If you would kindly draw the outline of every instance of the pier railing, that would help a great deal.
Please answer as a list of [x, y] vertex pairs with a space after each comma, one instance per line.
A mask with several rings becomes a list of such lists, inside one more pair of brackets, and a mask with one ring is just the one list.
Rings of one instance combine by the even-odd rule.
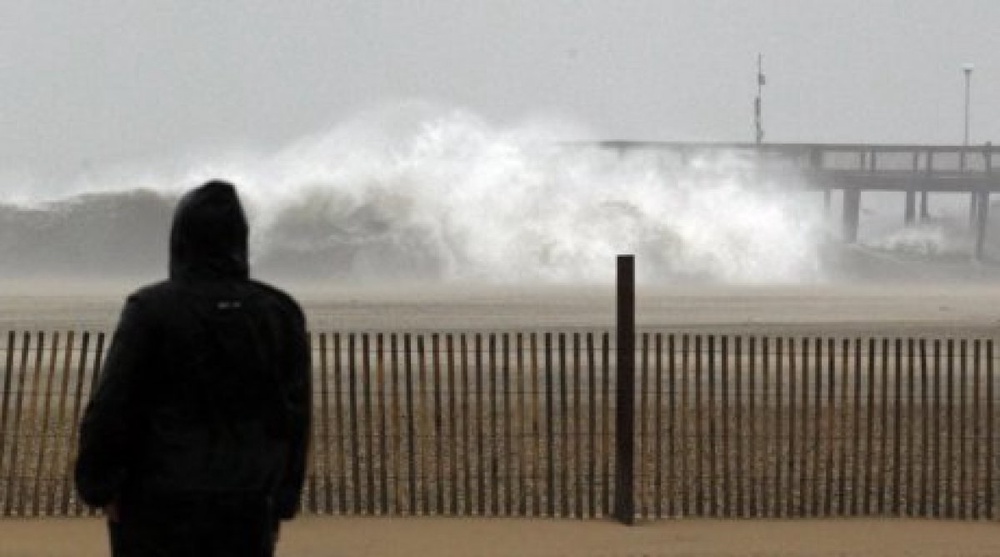
[[[567, 145], [582, 149], [593, 148], [616, 151], [621, 154], [653, 157], [666, 167], [678, 167], [697, 161], [709, 161], [719, 158], [752, 161], [760, 168], [776, 170], [797, 170], [808, 173], [815, 178], [855, 175], [855, 182], [813, 183], [814, 187], [857, 187], [898, 190], [931, 188], [945, 190], [956, 178], [966, 178], [996, 184], [995, 166], [1000, 158], [1000, 146], [989, 143], [973, 145], [863, 144], [811, 143], [762, 143], [604, 141], [593, 143], [572, 143]], [[900, 181], [894, 184], [866, 184], [862, 179], [869, 180], [880, 176], [888, 178], [898, 177]], [[919, 181], [909, 186], [901, 180], [906, 175]]]
[[[690, 517], [774, 517], [907, 516], [997, 520], [1000, 515], [1000, 384], [993, 339], [937, 338], [805, 338], [648, 333], [635, 336], [634, 434], [626, 443], [634, 456], [633, 494], [637, 518]], [[304, 512], [333, 515], [401, 515], [526, 516], [595, 518], [615, 513], [616, 384], [614, 335], [608, 332], [553, 332], [424, 334], [313, 332], [314, 418], [308, 479], [302, 502]], [[104, 332], [10, 333], [0, 343], [0, 516], [72, 516], [94, 514], [75, 497], [71, 475], [79, 418], [94, 386], [106, 345]]]
[[971, 252], [978, 261], [985, 258], [991, 194], [1000, 191], [1000, 172], [995, 168], [1000, 157], [1000, 147], [988, 143], [981, 145], [764, 143], [664, 142], [606, 141], [599, 142], [566, 144], [568, 148], [612, 151], [623, 157], [646, 157], [665, 169], [686, 167], [696, 161], [700, 164], [717, 160], [746, 163], [745, 171], [763, 184], [771, 181], [823, 192], [825, 205], [829, 211], [833, 191], [842, 195], [842, 236], [847, 243], [858, 241], [861, 210], [861, 197], [864, 192], [899, 192], [904, 194], [901, 215], [906, 226], [930, 218], [930, 194], [961, 194], [970, 196], [969, 220], [975, 230]]

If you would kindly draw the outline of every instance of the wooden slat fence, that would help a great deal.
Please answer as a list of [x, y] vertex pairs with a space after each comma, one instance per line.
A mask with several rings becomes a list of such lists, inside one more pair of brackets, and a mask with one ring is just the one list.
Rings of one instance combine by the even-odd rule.
[[[1000, 501], [1000, 425], [997, 418], [999, 381], [992, 339], [748, 337], [641, 332], [636, 338], [634, 413], [635, 513], [642, 519], [695, 516], [748, 517], [907, 516], [997, 520]], [[310, 470], [302, 503], [306, 512], [337, 515], [416, 515], [609, 517], [615, 510], [615, 345], [609, 331], [512, 333], [313, 333], [314, 417]], [[106, 335], [99, 332], [7, 333], [0, 357], [0, 516], [70, 516], [93, 513], [76, 499], [71, 481], [78, 422], [101, 365]]]

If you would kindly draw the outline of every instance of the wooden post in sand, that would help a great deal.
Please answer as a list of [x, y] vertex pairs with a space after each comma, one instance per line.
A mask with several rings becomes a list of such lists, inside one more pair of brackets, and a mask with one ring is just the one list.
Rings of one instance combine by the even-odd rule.
[[635, 309], [634, 300], [635, 288], [633, 255], [619, 255], [617, 259], [617, 349], [616, 353], [617, 371], [616, 432], [617, 463], [616, 492], [616, 517], [624, 524], [633, 525], [635, 521], [635, 500], [633, 471], [634, 429], [634, 375]]

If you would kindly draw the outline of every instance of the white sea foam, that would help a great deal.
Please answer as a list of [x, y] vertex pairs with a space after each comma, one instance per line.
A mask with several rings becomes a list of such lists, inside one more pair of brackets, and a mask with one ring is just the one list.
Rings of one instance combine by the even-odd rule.
[[823, 222], [816, 199], [802, 194], [800, 184], [757, 183], [750, 162], [727, 156], [682, 167], [666, 165], [656, 154], [631, 153], [561, 144], [567, 125], [548, 122], [496, 127], [465, 111], [411, 109], [373, 113], [295, 144], [269, 157], [212, 162], [197, 169], [184, 180], [189, 184], [212, 177], [229, 177], [241, 185], [255, 223], [254, 257], [265, 263], [281, 253], [289, 266], [303, 265], [350, 277], [379, 278], [436, 278], [496, 282], [605, 282], [612, 279], [614, 254], [636, 253], [641, 280], [654, 283], [688, 280], [739, 283], [797, 283], [822, 277], [817, 248], [823, 237]]
[[[615, 254], [635, 253], [640, 281], [650, 283], [798, 284], [827, 280], [824, 257], [832, 237], [820, 197], [794, 178], [763, 180], [753, 161], [726, 154], [694, 158], [682, 165], [655, 151], [617, 150], [561, 142], [567, 138], [593, 138], [582, 126], [541, 118], [505, 126], [494, 125], [472, 113], [413, 103], [372, 111], [272, 152], [218, 152], [159, 165], [134, 165], [92, 174], [72, 188], [79, 193], [147, 187], [165, 195], [165, 208], [178, 193], [208, 179], [223, 178], [238, 184], [252, 220], [252, 249], [255, 267], [310, 279], [463, 281], [496, 283], [607, 282], [613, 280]], [[932, 251], [949, 244], [950, 232], [924, 228], [902, 233], [890, 228], [874, 236], [875, 248]], [[146, 238], [161, 237], [165, 232], [120, 230], [116, 232]], [[128, 227], [166, 220], [130, 218]], [[147, 201], [143, 210], [165, 212]], [[86, 229], [59, 237], [88, 236]], [[116, 260], [130, 257], [120, 246]], [[91, 241], [86, 249], [100, 249], [101, 242]], [[163, 250], [162, 243], [144, 249]]]

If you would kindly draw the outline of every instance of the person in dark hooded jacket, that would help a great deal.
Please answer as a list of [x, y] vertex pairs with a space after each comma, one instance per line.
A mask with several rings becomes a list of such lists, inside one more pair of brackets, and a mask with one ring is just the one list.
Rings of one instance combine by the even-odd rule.
[[225, 182], [210, 182], [186, 194], [178, 204], [171, 229], [169, 279], [139, 290], [128, 297], [101, 372], [98, 387], [88, 403], [81, 426], [75, 479], [80, 498], [91, 506], [103, 508], [108, 517], [112, 555], [120, 557], [191, 556], [273, 556], [280, 521], [296, 515], [305, 473], [311, 397], [309, 349], [303, 313], [292, 297], [268, 285], [249, 279], [247, 256], [247, 223], [234, 187]]

